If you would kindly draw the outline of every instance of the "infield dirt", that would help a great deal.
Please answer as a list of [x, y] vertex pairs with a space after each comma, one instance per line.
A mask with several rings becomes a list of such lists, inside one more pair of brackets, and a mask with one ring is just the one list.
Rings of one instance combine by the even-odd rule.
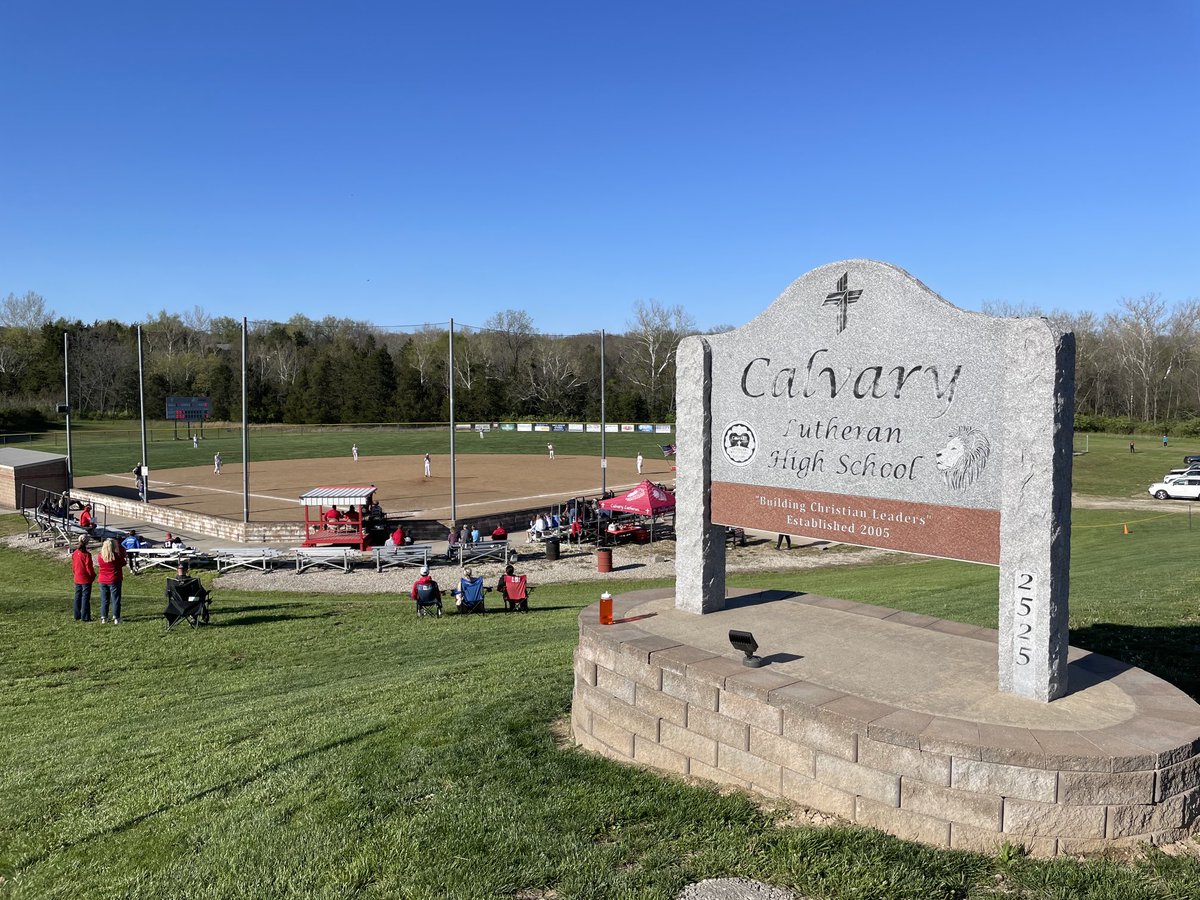
[[[303, 515], [296, 498], [313, 487], [376, 485], [379, 502], [388, 514], [449, 520], [451, 509], [450, 459], [447, 455], [432, 456], [432, 477], [424, 478], [422, 456], [361, 456], [357, 462], [347, 457], [251, 462], [249, 485], [251, 521], [302, 521]], [[455, 471], [455, 496], [458, 519], [467, 521], [504, 511], [533, 508], [573, 496], [596, 495], [601, 489], [601, 472], [598, 456], [558, 456], [553, 462], [545, 455], [470, 454], [457, 456]], [[241, 463], [225, 463], [219, 476], [209, 465], [151, 471], [150, 500], [154, 505], [184, 509], [191, 512], [240, 520], [243, 508]], [[78, 477], [77, 486], [123, 497], [136, 496], [132, 473]], [[628, 489], [640, 481], [634, 460], [609, 457], [606, 484], [610, 490]], [[670, 485], [675, 479], [669, 461], [646, 462], [643, 477]]]

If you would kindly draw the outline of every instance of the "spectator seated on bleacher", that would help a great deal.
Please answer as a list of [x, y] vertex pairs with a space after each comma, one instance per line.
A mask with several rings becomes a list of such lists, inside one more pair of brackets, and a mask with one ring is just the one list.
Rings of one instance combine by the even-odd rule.
[[333, 506], [324, 513], [322, 517], [327, 528], [337, 530], [344, 519], [343, 514], [338, 510], [337, 506]]
[[498, 541], [507, 540], [507, 532], [503, 527], [499, 522], [491, 534], [492, 541]]
[[531, 521], [529, 531], [529, 537], [528, 541], [531, 543], [537, 540], [540, 540], [543, 534], [547, 529], [546, 519], [540, 515], [535, 519]]
[[392, 546], [401, 547], [405, 545], [407, 541], [407, 537], [404, 529], [402, 525], [398, 525], [394, 532], [390, 536], [387, 543]]
[[180, 538], [168, 532], [163, 543], [164, 548], [183, 549], [187, 549], [185, 542]]
[[92, 514], [92, 508], [90, 504], [85, 505], [79, 516], [79, 524], [81, 528], [90, 531], [94, 525], [94, 520]]

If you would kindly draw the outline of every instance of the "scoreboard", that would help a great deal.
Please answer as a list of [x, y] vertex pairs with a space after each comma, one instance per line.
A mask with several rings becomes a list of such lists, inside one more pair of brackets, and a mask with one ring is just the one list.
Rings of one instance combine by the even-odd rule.
[[211, 402], [209, 397], [198, 397], [168, 396], [166, 400], [166, 419], [178, 421], [202, 421], [210, 418], [211, 412]]

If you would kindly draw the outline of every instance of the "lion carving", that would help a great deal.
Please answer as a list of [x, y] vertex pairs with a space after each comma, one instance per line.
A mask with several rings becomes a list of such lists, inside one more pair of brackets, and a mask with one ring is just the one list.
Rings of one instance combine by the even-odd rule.
[[947, 486], [959, 491], [971, 485], [982, 476], [990, 453], [990, 445], [986, 436], [980, 431], [970, 426], [960, 426], [950, 433], [950, 439], [946, 445], [936, 453], [936, 466]]

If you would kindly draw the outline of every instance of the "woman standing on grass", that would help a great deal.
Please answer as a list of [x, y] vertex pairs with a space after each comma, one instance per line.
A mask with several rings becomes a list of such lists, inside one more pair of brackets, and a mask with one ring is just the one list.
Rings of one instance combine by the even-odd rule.
[[106, 622], [111, 608], [112, 623], [120, 625], [120, 619], [122, 584], [122, 570], [126, 563], [125, 551], [111, 537], [103, 542], [99, 555], [99, 580], [101, 588], [101, 623]]
[[72, 563], [74, 578], [74, 620], [79, 621], [91, 621], [90, 602], [92, 586], [97, 576], [92, 556], [89, 550], [89, 544], [87, 536], [81, 536], [76, 550], [72, 554]]

